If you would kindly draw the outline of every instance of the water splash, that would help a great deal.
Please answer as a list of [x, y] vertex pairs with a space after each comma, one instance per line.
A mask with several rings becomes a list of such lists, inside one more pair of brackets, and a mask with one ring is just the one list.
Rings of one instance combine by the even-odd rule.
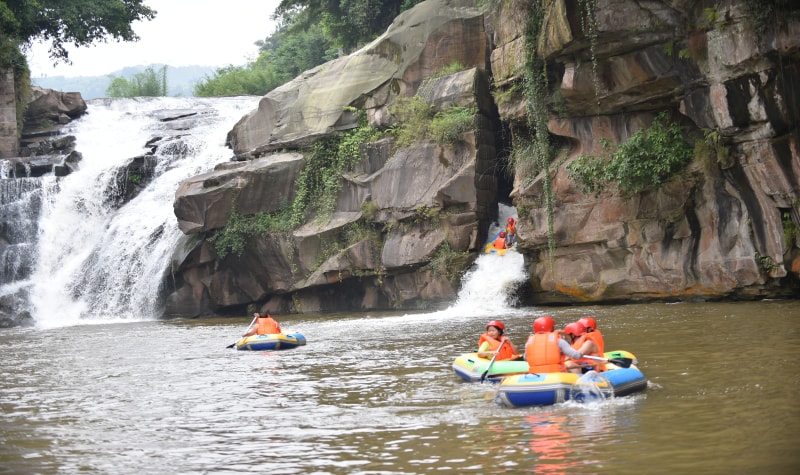
[[[450, 310], [461, 314], [474, 315], [512, 314], [516, 312], [514, 307], [518, 302], [516, 296], [518, 287], [527, 280], [527, 273], [524, 266], [524, 257], [520, 253], [508, 251], [504, 255], [490, 254], [480, 254], [473, 267], [464, 276], [462, 280], [462, 286], [455, 304]], [[489, 228], [487, 240], [492, 238], [502, 229], [508, 217], [516, 217], [516, 209], [499, 203], [498, 211], [499, 221]]]
[[601, 402], [613, 397], [613, 388], [609, 381], [603, 376], [592, 370], [582, 375], [572, 386], [570, 390], [570, 400], [584, 404]]

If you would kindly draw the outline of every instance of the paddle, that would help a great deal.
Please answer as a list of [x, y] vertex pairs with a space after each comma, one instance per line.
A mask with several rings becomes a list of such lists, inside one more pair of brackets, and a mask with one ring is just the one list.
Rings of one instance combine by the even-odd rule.
[[584, 355], [583, 358], [591, 359], [600, 361], [604, 361], [612, 363], [622, 368], [629, 368], [633, 362], [633, 358], [611, 358], [611, 359], [588, 355]]
[[[256, 315], [247, 328], [246, 332], [249, 331], [252, 326], [256, 321], [258, 317], [258, 315]], [[237, 340], [237, 341], [227, 346], [226, 345], [226, 349], [232, 348], [237, 344], [239, 340]]]
[[480, 382], [483, 383], [487, 376], [492, 366], [500, 351], [500, 350], [507, 340], [503, 339], [505, 340], [502, 340], [496, 351], [496, 352], [491, 359], [486, 371], [481, 375]]

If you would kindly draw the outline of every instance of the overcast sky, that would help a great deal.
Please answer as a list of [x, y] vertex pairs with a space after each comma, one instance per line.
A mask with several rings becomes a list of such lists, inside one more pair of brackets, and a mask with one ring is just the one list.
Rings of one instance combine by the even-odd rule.
[[35, 44], [27, 54], [33, 78], [45, 76], [91, 76], [106, 75], [125, 67], [138, 65], [165, 64], [172, 66], [212, 66], [243, 65], [256, 57], [258, 50], [254, 42], [267, 38], [275, 29], [275, 24], [270, 18], [280, 0], [144, 0], [146, 5], [157, 11], [156, 17], [151, 21], [133, 22], [133, 29], [141, 39], [136, 42], [109, 42], [81, 48], [69, 48], [72, 65], [61, 63], [54, 67], [47, 53], [49, 45]]

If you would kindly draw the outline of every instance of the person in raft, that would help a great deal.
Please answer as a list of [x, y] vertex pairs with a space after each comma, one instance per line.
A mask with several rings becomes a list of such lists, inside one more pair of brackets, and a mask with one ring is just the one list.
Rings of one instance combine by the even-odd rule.
[[257, 312], [254, 315], [254, 321], [242, 336], [245, 337], [256, 335], [277, 334], [282, 333], [279, 323], [268, 314], [262, 315]]
[[506, 248], [506, 233], [502, 230], [498, 235], [498, 236], [493, 243], [494, 248], [498, 250], [501, 250]]
[[480, 335], [478, 345], [478, 349], [477, 356], [484, 358], [491, 358], [497, 355], [495, 360], [513, 360], [519, 358], [518, 350], [508, 338], [504, 336], [505, 326], [501, 321], [493, 320], [486, 324], [486, 332]]
[[525, 346], [525, 358], [528, 363], [530, 373], [567, 372], [566, 359], [568, 357], [574, 360], [580, 360], [583, 356], [579, 351], [571, 347], [569, 343], [562, 338], [559, 332], [555, 331], [555, 322], [552, 317], [546, 315], [533, 320], [533, 334], [529, 336]]
[[516, 240], [516, 220], [512, 217], [508, 217], [505, 230], [506, 236], [506, 247], [511, 247]]
[[604, 338], [601, 332], [597, 328], [596, 318], [591, 317], [584, 317], [577, 321], [585, 326], [587, 334], [587, 338], [591, 338], [597, 345], [602, 357], [604, 350]]
[[[600, 357], [604, 357], [604, 349], [601, 343], [600, 345], [596, 338], [592, 336], [594, 332], [588, 333], [586, 327], [579, 321], [568, 324], [564, 329], [563, 332], [573, 348], [580, 352], [583, 355], [587, 355]], [[595, 370], [599, 372], [605, 371], [605, 363], [601, 361], [584, 358], [583, 357], [566, 363], [567, 370], [571, 372], [580, 374], [591, 370]]]

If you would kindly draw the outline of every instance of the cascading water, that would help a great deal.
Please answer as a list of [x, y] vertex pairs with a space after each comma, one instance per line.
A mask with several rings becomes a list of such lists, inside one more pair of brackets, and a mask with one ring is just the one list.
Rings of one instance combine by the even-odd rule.
[[[182, 234], [178, 228], [172, 205], [178, 184], [184, 179], [209, 170], [216, 164], [230, 159], [232, 151], [224, 145], [226, 136], [237, 120], [257, 106], [258, 97], [206, 99], [190, 98], [139, 98], [90, 101], [87, 114], [65, 132], [77, 136], [76, 148], [83, 156], [78, 170], [63, 178], [42, 177], [42, 205], [34, 254], [35, 264], [29, 280], [29, 309], [39, 327], [49, 327], [121, 320], [153, 319], [159, 317], [160, 288], [174, 249]], [[173, 139], [166, 146], [156, 148], [154, 178], [139, 194], [118, 209], [114, 203], [117, 175], [132, 159], [149, 151], [148, 142], [157, 137]], [[182, 110], [189, 119], [178, 125], [163, 118], [180, 116]]]
[[[456, 303], [447, 311], [457, 313], [463, 316], [479, 316], [514, 313], [515, 297], [518, 286], [526, 280], [527, 274], [524, 268], [524, 259], [522, 255], [516, 252], [508, 252], [501, 256], [494, 254], [480, 254], [473, 267], [464, 276]], [[499, 223], [505, 223], [508, 217], [515, 217], [516, 208], [500, 204], [498, 210]], [[504, 228], [498, 224], [490, 227], [487, 237], [490, 239]]]

